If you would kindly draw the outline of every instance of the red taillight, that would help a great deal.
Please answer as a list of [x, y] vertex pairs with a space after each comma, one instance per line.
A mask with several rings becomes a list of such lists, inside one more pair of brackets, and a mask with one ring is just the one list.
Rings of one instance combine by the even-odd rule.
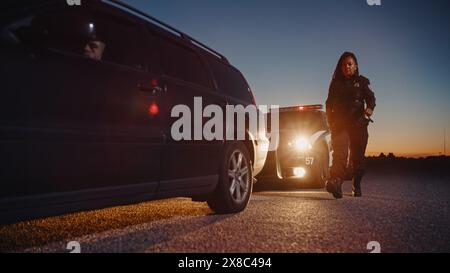
[[150, 116], [156, 116], [159, 112], [159, 107], [157, 103], [156, 102], [152, 102], [149, 107], [148, 112]]
[[156, 87], [160, 84], [159, 83], [157, 79], [152, 79], [151, 81], [151, 85], [152, 87]]

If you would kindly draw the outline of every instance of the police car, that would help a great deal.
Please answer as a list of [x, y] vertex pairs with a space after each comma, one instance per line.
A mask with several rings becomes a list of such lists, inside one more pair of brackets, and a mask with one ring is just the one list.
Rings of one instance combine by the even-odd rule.
[[[267, 159], [263, 169], [257, 179], [266, 182], [272, 181], [283, 182], [293, 181], [312, 188], [323, 188], [330, 172], [331, 160], [331, 137], [325, 113], [322, 105], [306, 105], [302, 106], [285, 107], [279, 109], [279, 117], [278, 130], [271, 123], [271, 111], [266, 116], [268, 123], [267, 128], [272, 141], [277, 141], [274, 151], [269, 151]], [[277, 130], [278, 132], [278, 141], [274, 140]]]

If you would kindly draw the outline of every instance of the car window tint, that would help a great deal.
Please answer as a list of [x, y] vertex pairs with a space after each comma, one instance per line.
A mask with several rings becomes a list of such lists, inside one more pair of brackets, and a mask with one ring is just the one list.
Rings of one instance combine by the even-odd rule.
[[243, 100], [247, 101], [251, 101], [252, 99], [248, 86], [240, 72], [227, 65], [215, 60], [210, 60], [210, 64], [219, 89], [224, 92], [233, 97]]
[[158, 40], [155, 34], [147, 31], [148, 32], [144, 32], [144, 34], [142, 37], [144, 41], [144, 47], [145, 49], [143, 54], [140, 58], [145, 61], [145, 65], [147, 66], [148, 70], [160, 74], [162, 69], [160, 64], [161, 62], [161, 57], [158, 46]]
[[207, 72], [199, 56], [192, 50], [184, 46], [178, 44], [167, 39], [159, 38], [159, 41], [162, 58], [161, 59], [161, 63], [164, 73], [170, 76], [187, 81], [209, 87], [213, 87]]
[[137, 68], [143, 68], [142, 61], [139, 54], [142, 54], [142, 43], [140, 43], [139, 27], [131, 22], [122, 18], [99, 12], [95, 12], [85, 9], [73, 9], [67, 8], [44, 12], [19, 21], [15, 23], [11, 24], [11, 30], [22, 42], [38, 46], [64, 51], [81, 55], [92, 59], [112, 62]]

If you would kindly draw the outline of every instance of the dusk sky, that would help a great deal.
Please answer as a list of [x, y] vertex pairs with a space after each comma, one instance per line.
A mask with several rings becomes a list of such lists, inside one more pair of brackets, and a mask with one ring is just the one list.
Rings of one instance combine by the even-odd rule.
[[[365, 0], [311, 0], [305, 1], [230, 0], [224, 1], [202, 0], [128, 0], [126, 2], [181, 30], [225, 55], [233, 65], [240, 69], [247, 79], [256, 97], [258, 104], [288, 106], [292, 105], [325, 103], [332, 74], [341, 53], [351, 51], [358, 55], [361, 74], [369, 78], [377, 98], [377, 106], [373, 118], [376, 122], [370, 126], [368, 154], [393, 152], [400, 155], [438, 154], [443, 152], [444, 127], [450, 136], [450, 82], [448, 78], [450, 69], [450, 0], [381, 0], [382, 6], [369, 6]], [[447, 136], [448, 148], [450, 140]]]

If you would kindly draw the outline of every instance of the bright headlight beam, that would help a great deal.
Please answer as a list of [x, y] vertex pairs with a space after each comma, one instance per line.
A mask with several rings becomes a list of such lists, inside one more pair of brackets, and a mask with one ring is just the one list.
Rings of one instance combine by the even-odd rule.
[[306, 151], [304, 150], [308, 149], [309, 143], [307, 139], [305, 138], [300, 138], [296, 140], [295, 145], [297, 149], [301, 151]]
[[308, 150], [312, 148], [312, 147], [308, 139], [304, 137], [299, 137], [292, 143], [289, 144], [292, 146], [293, 146], [299, 151], [303, 152]]
[[306, 172], [307, 171], [303, 168], [298, 167], [300, 168], [295, 168], [293, 169], [293, 173], [295, 177], [303, 178], [305, 176]]

